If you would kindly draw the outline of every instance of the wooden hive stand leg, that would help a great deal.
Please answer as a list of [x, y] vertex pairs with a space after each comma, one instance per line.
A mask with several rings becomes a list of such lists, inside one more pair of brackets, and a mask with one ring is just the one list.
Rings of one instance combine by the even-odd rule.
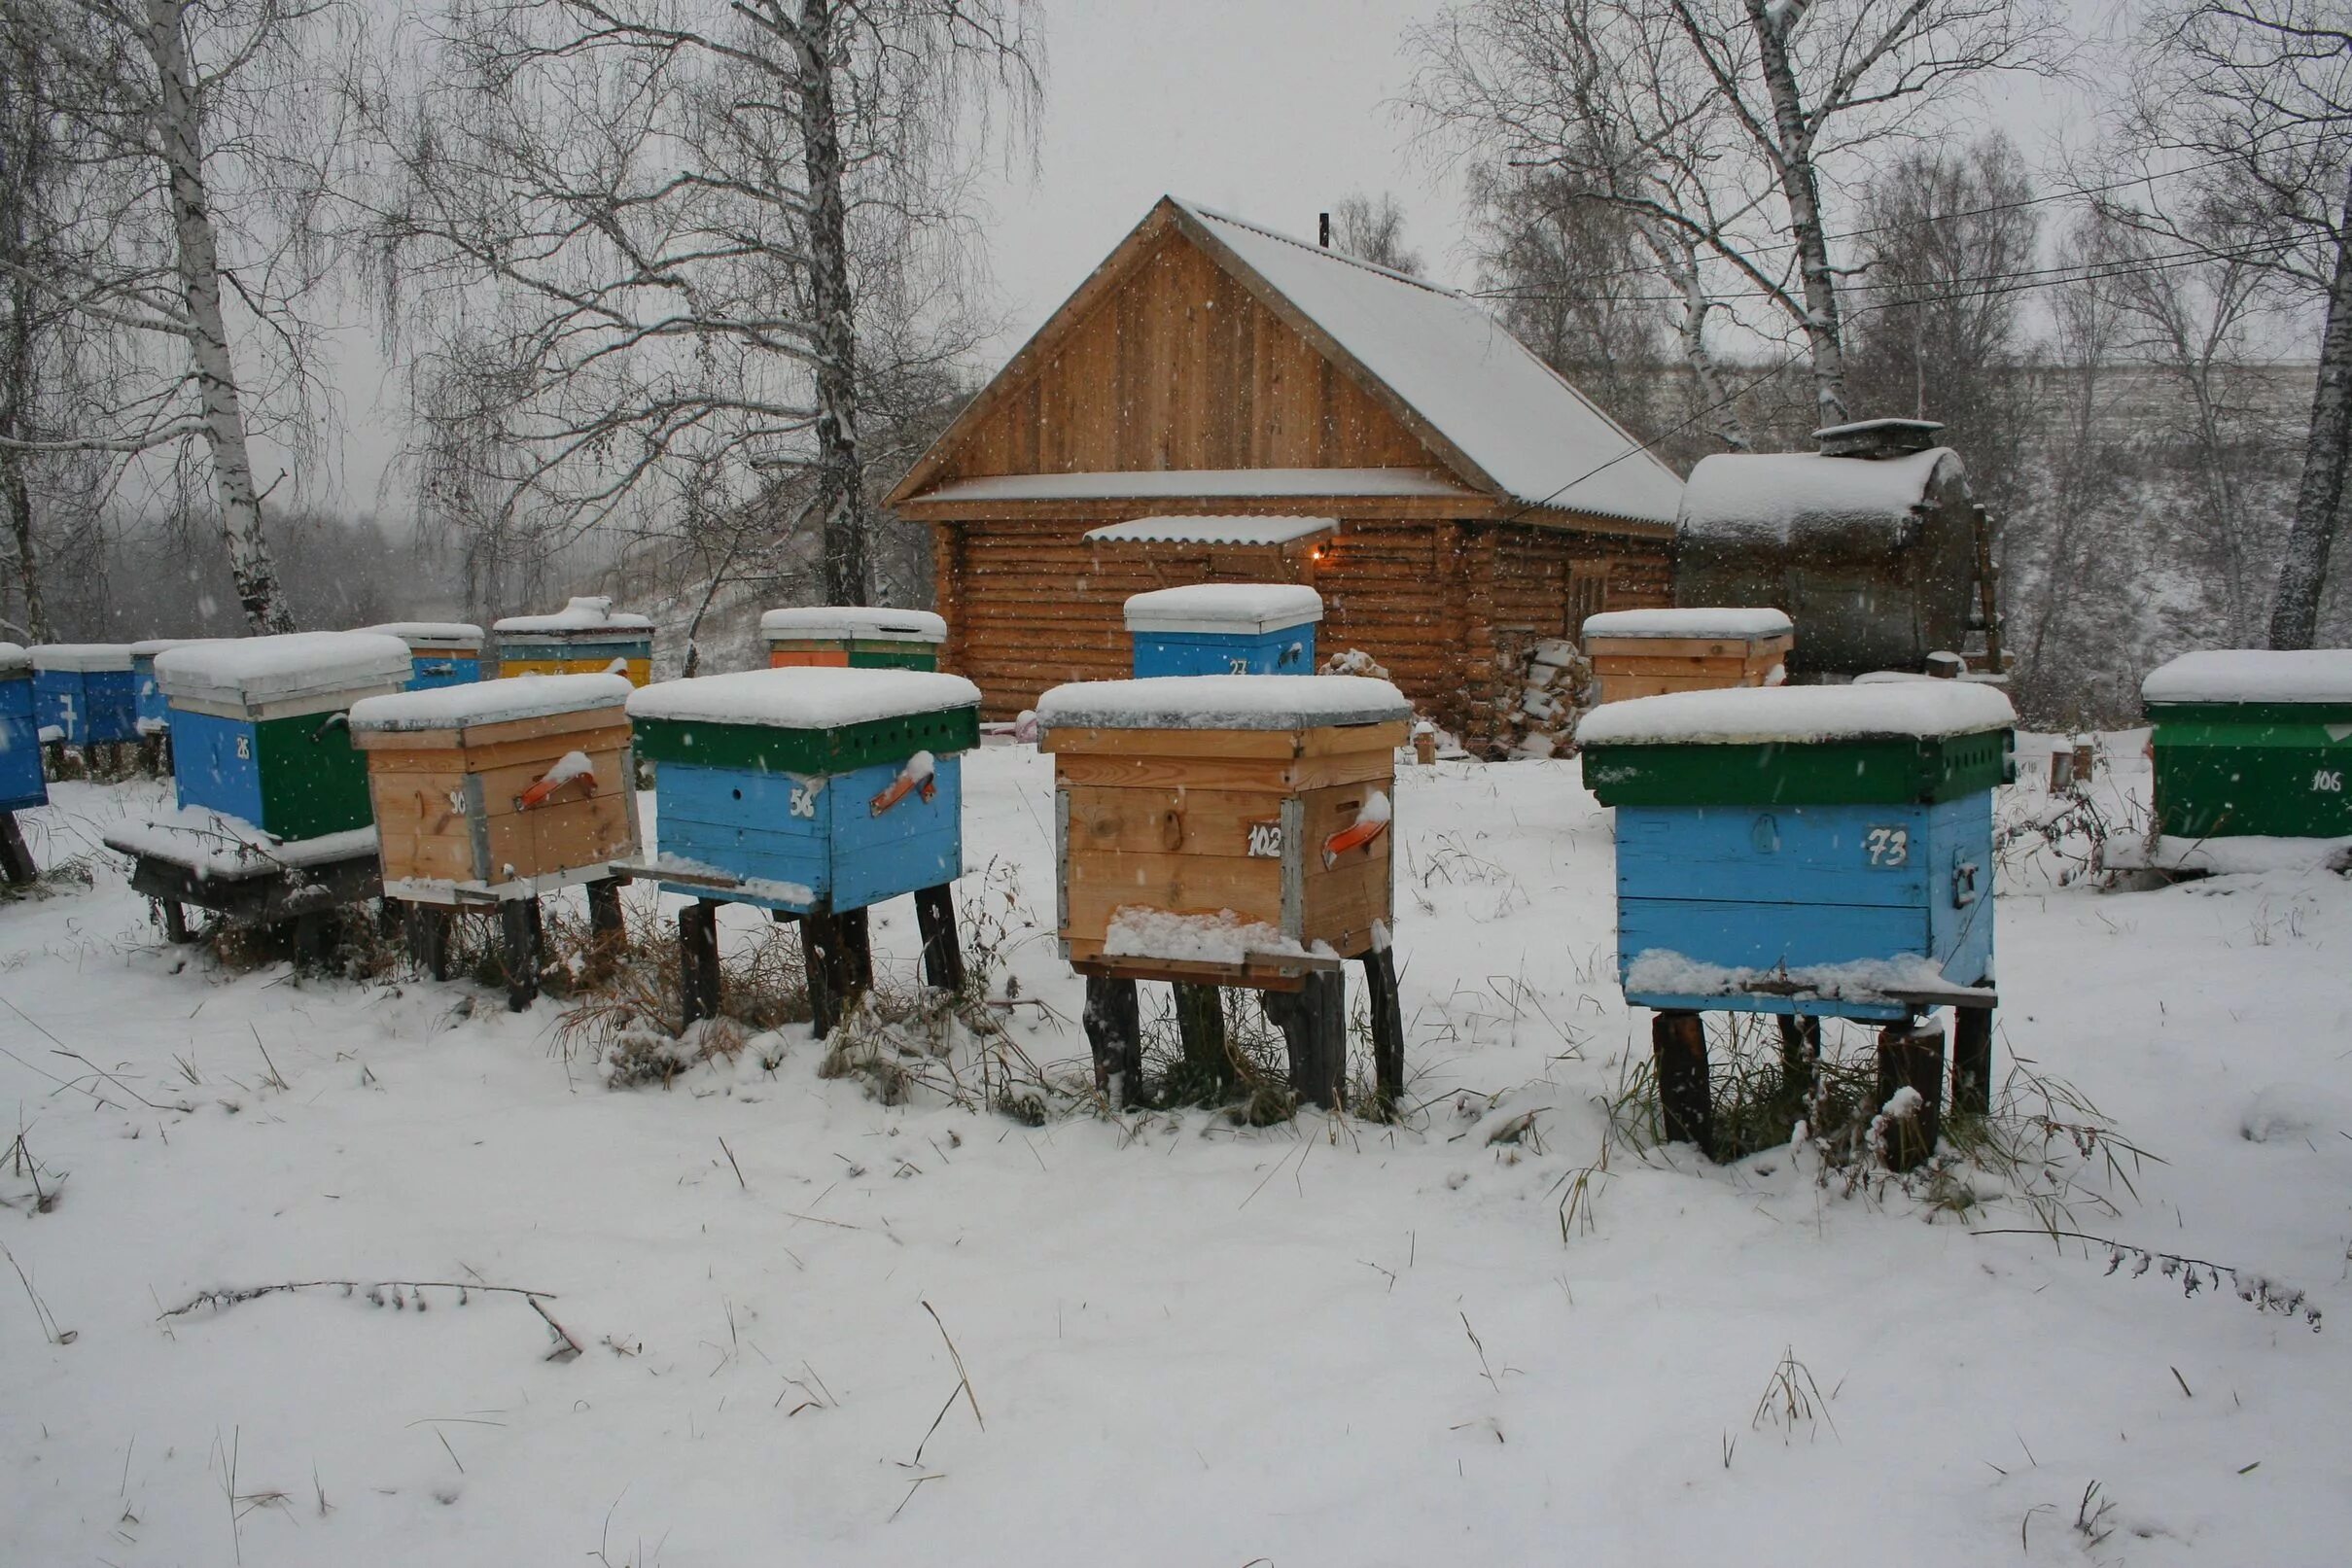
[[812, 1029], [815, 1038], [821, 1041], [828, 1035], [840, 1020], [839, 1001], [832, 983], [829, 934], [821, 930], [819, 919], [811, 916], [795, 916], [777, 910], [773, 915], [778, 922], [792, 921], [798, 927], [803, 960], [805, 984], [812, 1014]]
[[300, 971], [323, 972], [329, 967], [333, 954], [337, 911], [330, 909], [297, 915], [292, 922], [296, 967]]
[[1083, 1024], [1091, 1046], [1096, 1087], [1119, 1108], [1141, 1104], [1144, 1096], [1140, 1003], [1135, 980], [1087, 977]]
[[625, 930], [620, 892], [627, 879], [614, 877], [593, 880], [586, 884], [586, 899], [589, 915], [591, 941], [598, 945], [618, 943]]
[[923, 974], [926, 984], [941, 990], [962, 992], [965, 979], [951, 887], [944, 885], [918, 890], [915, 895], [917, 919], [923, 953]]
[[1690, 1142], [1711, 1158], [1713, 1149], [1708, 1054], [1703, 1015], [1695, 1011], [1666, 1010], [1653, 1015], [1653, 1052], [1665, 1139]]
[[1890, 1169], [1906, 1172], [1923, 1162], [1933, 1153], [1939, 1132], [1945, 1071], [1945, 1034], [1941, 1024], [1932, 1020], [1889, 1024], [1879, 1035], [1877, 1088], [1878, 1102], [1881, 1112], [1906, 1087], [1916, 1092], [1921, 1102], [1911, 1115], [1885, 1119], [1885, 1160]]
[[718, 1016], [720, 1000], [717, 915], [719, 902], [699, 898], [679, 911], [678, 922], [681, 960], [681, 992], [684, 1028]]
[[813, 913], [800, 917], [804, 956], [818, 1038], [824, 1038], [844, 1020], [858, 993], [871, 983], [871, 960], [865, 911], [860, 910], [840, 914]]
[[873, 971], [868, 910], [860, 908], [839, 914], [834, 918], [840, 934], [840, 950], [843, 956], [845, 982], [844, 994], [855, 994], [870, 989], [873, 983]]
[[1990, 1082], [1993, 1064], [1993, 1009], [1984, 1007], [1959, 1007], [1955, 1009], [1952, 1071], [1952, 1108], [1956, 1114], [1983, 1116], [1990, 1113]]
[[23, 839], [13, 811], [0, 811], [0, 879], [12, 885], [31, 884], [37, 876], [37, 870]]
[[1176, 1015], [1185, 1065], [1200, 1090], [1220, 1100], [1232, 1080], [1222, 992], [1218, 987], [1179, 982], [1173, 985]]
[[436, 982], [445, 982], [449, 976], [450, 937], [453, 916], [449, 908], [431, 904], [413, 903], [405, 906], [404, 915], [409, 955], [413, 963]]
[[1392, 949], [1383, 946], [1365, 953], [1360, 959], [1367, 985], [1374, 1063], [1376, 1101], [1373, 1112], [1377, 1119], [1391, 1120], [1398, 1115], [1403, 1096], [1404, 1064], [1403, 1022]]
[[1775, 1015], [1780, 1039], [1783, 1098], [1805, 1114], [1803, 1108], [1811, 1102], [1821, 1050], [1821, 1026], [1819, 1018], [1794, 1014]]
[[499, 906], [509, 1011], [526, 1010], [539, 995], [542, 942], [543, 934], [540, 902], [537, 897], [504, 899]]
[[1346, 1056], [1345, 971], [1336, 969], [1311, 973], [1297, 993], [1263, 993], [1263, 1004], [1270, 1020], [1282, 1029], [1287, 1043], [1292, 1089], [1301, 1101], [1328, 1109], [1341, 1103]]
[[177, 945], [187, 945], [195, 940], [194, 933], [189, 922], [186, 905], [175, 899], [158, 899], [157, 903], [161, 916], [167, 942]]

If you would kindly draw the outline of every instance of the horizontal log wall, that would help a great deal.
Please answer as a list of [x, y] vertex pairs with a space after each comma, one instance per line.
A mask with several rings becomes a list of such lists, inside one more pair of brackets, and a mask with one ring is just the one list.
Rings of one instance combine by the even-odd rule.
[[1121, 679], [1131, 670], [1122, 608], [1127, 597], [1152, 588], [1207, 581], [1295, 581], [1317, 587], [1326, 604], [1317, 643], [1323, 656], [1353, 647], [1377, 660], [1420, 710], [1482, 749], [1493, 739], [1532, 641], [1574, 634], [1585, 612], [1669, 604], [1669, 573], [1665, 543], [1514, 525], [1398, 520], [1351, 522], [1337, 538], [1286, 550], [1087, 544], [1081, 535], [1115, 515], [1073, 521], [985, 521], [938, 528], [938, 606], [950, 628], [941, 665], [981, 684], [988, 719], [1012, 718], [1049, 686], [1068, 680]]

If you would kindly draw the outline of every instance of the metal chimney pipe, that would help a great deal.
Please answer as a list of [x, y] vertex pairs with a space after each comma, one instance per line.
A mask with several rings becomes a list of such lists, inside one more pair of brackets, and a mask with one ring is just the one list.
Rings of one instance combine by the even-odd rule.
[[1329, 212], [1323, 212], [1318, 215], [1319, 219], [1319, 245], [1324, 248], [1329, 248], [1332, 242], [1331, 218]]

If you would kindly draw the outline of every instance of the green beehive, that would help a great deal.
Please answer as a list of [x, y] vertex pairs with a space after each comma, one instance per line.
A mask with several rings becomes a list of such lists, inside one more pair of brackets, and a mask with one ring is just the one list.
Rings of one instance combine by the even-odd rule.
[[2352, 836], [2352, 649], [2210, 650], [2182, 655], [2148, 676], [2141, 688], [2154, 734], [2156, 810], [2162, 835], [2193, 840], [2227, 837], [2334, 838]]
[[344, 714], [354, 701], [404, 689], [411, 676], [408, 645], [394, 636], [360, 632], [325, 632], [197, 643], [167, 650], [157, 657], [157, 680], [170, 702], [178, 805], [218, 812], [287, 841], [306, 840], [369, 827], [372, 821], [365, 755], [352, 747]]

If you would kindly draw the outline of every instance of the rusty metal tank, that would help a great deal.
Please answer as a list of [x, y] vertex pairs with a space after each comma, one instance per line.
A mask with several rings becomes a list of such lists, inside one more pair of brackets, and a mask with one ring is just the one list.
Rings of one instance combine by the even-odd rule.
[[1719, 454], [1699, 462], [1687, 483], [1676, 537], [1675, 595], [1677, 604], [1784, 609], [1797, 625], [1796, 646], [1789, 662], [1792, 679], [1838, 679], [1878, 669], [1920, 669], [1930, 652], [1960, 649], [1970, 635], [1977, 589], [1976, 519], [1959, 455], [1933, 442], [1942, 425], [1920, 420], [1872, 420], [1815, 431], [1816, 453]]

